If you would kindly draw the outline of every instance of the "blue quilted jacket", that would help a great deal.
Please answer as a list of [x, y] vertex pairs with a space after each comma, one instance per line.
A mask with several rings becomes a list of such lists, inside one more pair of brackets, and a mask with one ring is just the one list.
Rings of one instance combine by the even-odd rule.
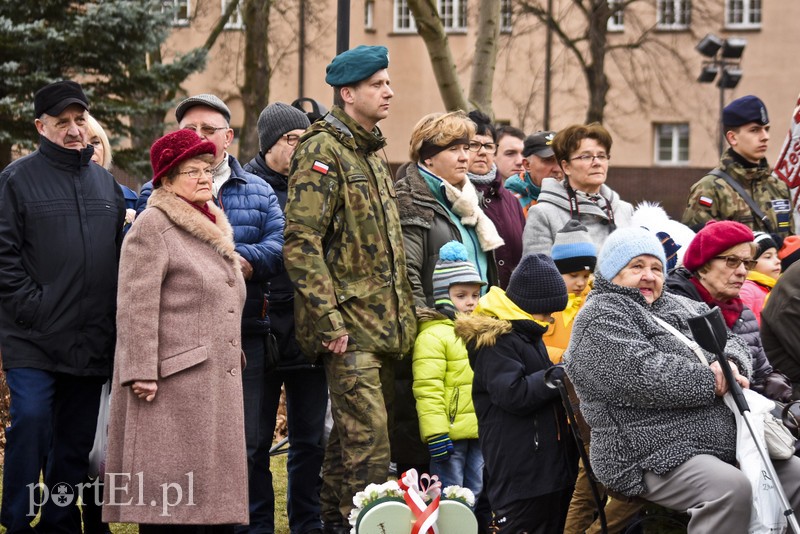
[[[268, 324], [264, 286], [270, 279], [283, 271], [282, 249], [283, 245], [284, 216], [277, 197], [271, 186], [259, 177], [245, 171], [236, 159], [229, 155], [228, 162], [231, 169], [231, 177], [221, 187], [218, 196], [214, 201], [225, 213], [233, 229], [236, 251], [253, 266], [253, 276], [247, 283], [247, 298], [243, 312], [243, 332], [266, 331]], [[137, 215], [144, 210], [152, 190], [152, 182], [143, 185], [137, 205]]]

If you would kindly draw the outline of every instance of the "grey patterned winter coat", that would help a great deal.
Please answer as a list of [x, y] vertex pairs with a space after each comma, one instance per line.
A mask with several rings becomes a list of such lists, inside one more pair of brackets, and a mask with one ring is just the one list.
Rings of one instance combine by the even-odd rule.
[[[735, 457], [736, 429], [733, 414], [714, 393], [714, 375], [687, 346], [653, 320], [656, 315], [691, 338], [686, 319], [709, 310], [705, 304], [664, 292], [651, 306], [636, 289], [616, 285], [596, 274], [594, 289], [575, 321], [570, 344], [564, 357], [567, 372], [581, 401], [582, 412], [591, 429], [591, 460], [594, 471], [601, 482], [610, 488], [626, 495], [645, 494], [644, 471], [651, 471], [658, 475], [664, 475], [696, 455], [708, 454], [732, 463]], [[725, 352], [746, 377], [751, 375], [750, 354], [744, 342], [730, 333]], [[710, 362], [716, 359], [711, 353], [705, 353]]]

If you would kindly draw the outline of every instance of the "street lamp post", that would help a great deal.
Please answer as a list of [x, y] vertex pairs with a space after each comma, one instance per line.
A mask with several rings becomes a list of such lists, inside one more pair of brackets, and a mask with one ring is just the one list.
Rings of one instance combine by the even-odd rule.
[[725, 103], [724, 96], [725, 89], [732, 89], [737, 86], [742, 76], [742, 71], [740, 67], [742, 54], [746, 46], [746, 39], [733, 37], [724, 40], [713, 34], [708, 34], [696, 45], [695, 49], [708, 59], [704, 60], [701, 72], [697, 80], [701, 83], [712, 83], [716, 78], [719, 91], [719, 153], [723, 152], [725, 144], [725, 134], [722, 122], [722, 114]]

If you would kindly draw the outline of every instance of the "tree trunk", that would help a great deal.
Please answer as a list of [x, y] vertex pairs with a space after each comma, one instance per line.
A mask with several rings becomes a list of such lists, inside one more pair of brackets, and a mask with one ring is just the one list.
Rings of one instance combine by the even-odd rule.
[[4, 169], [12, 160], [12, 144], [9, 142], [4, 142], [0, 141], [0, 170]]
[[494, 117], [492, 106], [492, 94], [500, 28], [500, 20], [501, 4], [500, 0], [482, 0], [480, 4], [477, 36], [475, 46], [475, 52], [471, 75], [469, 99], [471, 104], [489, 116]]
[[425, 42], [444, 107], [449, 111], [461, 109], [467, 111], [469, 107], [456, 72], [456, 68], [444, 29], [438, 13], [435, 0], [408, 0], [408, 5], [416, 21], [418, 32]]
[[257, 123], [260, 113], [269, 101], [269, 86], [271, 75], [268, 41], [271, 0], [245, 0], [242, 12], [245, 29], [244, 74], [244, 83], [240, 90], [244, 111], [244, 119], [239, 140], [239, 159], [246, 162], [259, 151], [259, 142], [257, 128]]
[[610, 10], [607, 0], [593, 0], [593, 7], [591, 15], [588, 19], [589, 56], [590, 60], [586, 67], [587, 88], [589, 92], [589, 105], [586, 117], [586, 123], [596, 122], [603, 123], [607, 95], [609, 88], [609, 82], [605, 72], [605, 61], [607, 50], [607, 27]]

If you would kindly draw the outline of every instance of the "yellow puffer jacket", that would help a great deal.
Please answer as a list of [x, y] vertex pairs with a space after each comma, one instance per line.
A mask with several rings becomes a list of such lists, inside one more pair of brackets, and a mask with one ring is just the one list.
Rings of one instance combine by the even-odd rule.
[[581, 294], [577, 296], [570, 294], [567, 307], [564, 311], [560, 311], [553, 314], [554, 322], [550, 324], [547, 331], [543, 336], [543, 342], [545, 343], [549, 358], [554, 364], [558, 364], [562, 363], [563, 354], [568, 346], [575, 317], [584, 304], [588, 293], [591, 289], [592, 284], [591, 280]]
[[472, 399], [473, 372], [468, 360], [468, 354], [464, 342], [454, 334], [454, 322], [442, 314], [433, 310], [418, 308], [419, 332], [415, 342], [412, 365], [413, 377], [413, 389], [420, 426], [420, 436], [425, 443], [432, 437], [447, 433], [451, 440], [474, 439], [478, 438], [478, 425]]

